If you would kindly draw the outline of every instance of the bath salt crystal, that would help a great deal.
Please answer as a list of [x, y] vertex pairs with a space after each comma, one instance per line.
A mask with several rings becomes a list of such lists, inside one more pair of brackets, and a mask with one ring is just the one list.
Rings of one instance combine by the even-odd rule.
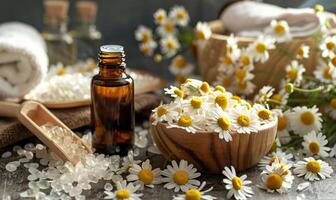
[[12, 162], [11, 162], [7, 164], [6, 165], [5, 167], [7, 171], [12, 172], [16, 171], [17, 170], [17, 166]]
[[20, 149], [22, 149], [22, 147], [17, 145], [16, 144], [13, 148], [13, 151], [16, 152]]
[[12, 156], [12, 153], [9, 151], [7, 151], [3, 153], [1, 157], [4, 158], [8, 158]]
[[23, 149], [19, 149], [16, 151], [19, 156], [24, 155], [26, 152], [27, 151]]
[[297, 187], [297, 191], [301, 192], [302, 191], [303, 191], [309, 187], [310, 186], [310, 182], [307, 181], [307, 182], [300, 183]]
[[113, 187], [111, 183], [107, 183], [104, 185], [104, 189], [107, 191], [111, 191], [113, 188]]
[[41, 144], [37, 144], [35, 148], [38, 150], [41, 150], [46, 149], [44, 148], [46, 147]]
[[25, 152], [24, 154], [26, 158], [26, 159], [30, 160], [33, 159], [34, 155], [33, 152], [29, 151]]
[[35, 145], [33, 143], [29, 143], [25, 145], [24, 144], [24, 149], [28, 151], [31, 151], [35, 149]]
[[18, 162], [22, 163], [26, 163], [30, 161], [32, 159], [22, 158], [18, 160], [20, 161]]

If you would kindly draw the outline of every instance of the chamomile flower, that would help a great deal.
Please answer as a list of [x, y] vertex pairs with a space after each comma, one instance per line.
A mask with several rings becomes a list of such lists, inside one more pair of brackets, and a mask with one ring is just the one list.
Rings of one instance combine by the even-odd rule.
[[136, 185], [140, 185], [140, 187], [139, 189], [143, 190], [145, 185], [146, 186], [152, 188], [153, 188], [155, 184], [157, 184], [161, 183], [161, 171], [159, 168], [153, 169], [152, 170], [152, 165], [151, 165], [149, 160], [147, 159], [146, 161], [142, 162], [141, 166], [137, 164], [133, 164], [131, 168], [129, 169], [129, 173], [130, 173], [127, 177], [127, 181], [135, 181], [134, 184]]
[[170, 88], [166, 88], [164, 89], [165, 93], [166, 94], [170, 95], [173, 98], [177, 100], [182, 100], [185, 96], [184, 91], [181, 89], [174, 86], [170, 86]]
[[306, 154], [312, 156], [319, 156], [323, 158], [328, 157], [329, 155], [328, 151], [330, 151], [330, 148], [326, 146], [328, 142], [325, 135], [324, 136], [321, 132], [317, 134], [315, 131], [311, 131], [311, 132], [304, 136], [304, 140], [302, 143], [302, 145]]
[[250, 197], [254, 194], [252, 188], [249, 186], [252, 182], [248, 180], [246, 175], [238, 176], [237, 175], [235, 170], [233, 166], [231, 166], [231, 169], [227, 167], [226, 166], [222, 172], [226, 178], [223, 179], [223, 183], [225, 184], [225, 188], [228, 190], [227, 197], [229, 199], [231, 199], [233, 195], [235, 199], [240, 200], [244, 200]]
[[63, 76], [67, 74], [72, 73], [72, 71], [70, 67], [65, 67], [62, 63], [58, 63], [55, 65], [50, 66], [50, 68], [48, 72], [48, 77], [57, 76]]
[[212, 32], [208, 24], [209, 23], [203, 22], [198, 22], [196, 25], [195, 32], [195, 36], [198, 41], [206, 40], [209, 39], [212, 33]]
[[141, 43], [139, 46], [140, 51], [145, 55], [148, 56], [152, 56], [157, 46], [157, 44], [154, 40], [150, 40], [152, 41], [149, 41], [145, 43]]
[[271, 27], [271, 29], [272, 37], [273, 35], [278, 42], [283, 42], [291, 40], [292, 37], [290, 33], [288, 23], [286, 21], [282, 20], [280, 21], [272, 20], [270, 25]]
[[260, 121], [261, 121], [261, 124], [266, 124], [272, 121], [274, 121], [275, 116], [273, 112], [272, 111], [268, 109], [264, 106], [260, 104], [254, 104], [253, 107], [255, 110], [258, 116]]
[[174, 189], [174, 192], [182, 191], [186, 193], [189, 189], [196, 188], [200, 185], [200, 181], [199, 181], [195, 179], [201, 176], [201, 175], [192, 164], [188, 164], [186, 160], [181, 160], [179, 164], [174, 160], [173, 160], [171, 164], [171, 165], [166, 166], [168, 167], [162, 171], [162, 182], [165, 183], [163, 187], [169, 189]]
[[242, 49], [241, 52], [240, 56], [238, 60], [239, 61], [239, 65], [250, 70], [252, 70], [254, 68], [253, 65], [253, 58], [251, 54], [248, 49]]
[[275, 101], [276, 102], [276, 106], [281, 106], [286, 105], [289, 97], [289, 93], [285, 91], [287, 90], [283, 89], [281, 90], [277, 93], [276, 92], [273, 96], [272, 94], [271, 100]]
[[169, 57], [174, 56], [179, 48], [180, 48], [180, 44], [179, 41], [173, 36], [171, 35], [161, 39], [160, 42], [161, 47], [161, 51]]
[[220, 58], [220, 61], [218, 65], [218, 71], [228, 73], [232, 73], [234, 71], [235, 61], [234, 57], [230, 53], [226, 53], [223, 57]]
[[231, 109], [232, 124], [233, 130], [237, 132], [238, 133], [245, 134], [256, 133], [259, 129], [260, 123], [259, 125], [258, 117], [254, 109], [249, 110], [247, 107], [243, 106], [237, 106]]
[[320, 59], [319, 64], [319, 65], [315, 71], [313, 72], [315, 77], [325, 83], [332, 83], [336, 84], [336, 69], [329, 64], [324, 61], [325, 60]]
[[228, 114], [222, 110], [222, 108], [217, 105], [215, 109], [214, 110], [210, 112], [209, 123], [208, 127], [210, 131], [213, 131], [218, 133], [220, 139], [224, 139], [227, 142], [232, 141], [232, 137], [230, 133], [231, 129], [232, 129], [231, 124], [231, 120]]
[[123, 157], [122, 164], [122, 165], [119, 170], [118, 173], [119, 174], [121, 174], [128, 171], [129, 168], [135, 164], [138, 164], [142, 162], [140, 160], [136, 160], [134, 155], [134, 152], [133, 151], [129, 151], [127, 155], [128, 156]]
[[270, 98], [272, 96], [275, 89], [273, 87], [269, 86], [263, 86], [259, 91], [257, 95], [255, 96], [254, 101], [260, 103], [266, 103]]
[[322, 51], [322, 57], [331, 57], [335, 54], [336, 46], [336, 36], [329, 36], [325, 38], [322, 42], [320, 46], [320, 50]]
[[290, 126], [294, 133], [298, 134], [302, 136], [312, 131], [318, 132], [321, 130], [322, 126], [322, 122], [321, 113], [318, 112], [318, 108], [315, 106], [309, 108], [305, 106], [300, 107], [298, 106], [293, 108], [293, 113], [292, 111], [289, 115]]
[[239, 58], [241, 51], [238, 47], [237, 38], [232, 34], [227, 38], [226, 43], [227, 41], [226, 46], [226, 53], [231, 55], [233, 59], [233, 60], [237, 60]]
[[217, 86], [216, 85], [215, 92], [212, 93], [209, 97], [208, 101], [209, 103], [213, 103], [213, 105], [218, 106], [223, 110], [226, 110], [231, 107], [231, 105], [233, 101], [231, 100], [232, 96], [232, 94], [228, 92], [224, 91], [220, 91], [216, 90], [216, 88], [220, 88]]
[[161, 37], [165, 37], [174, 35], [177, 31], [177, 29], [175, 24], [171, 19], [167, 19], [165, 20], [161, 23], [157, 29], [157, 32]]
[[234, 77], [228, 74], [221, 72], [220, 71], [216, 77], [216, 80], [214, 84], [223, 86], [226, 90], [231, 91], [234, 87]]
[[254, 83], [251, 81], [245, 80], [243, 81], [237, 81], [236, 84], [236, 91], [238, 94], [245, 95], [249, 95], [253, 93], [256, 87]]
[[163, 24], [163, 23], [167, 18], [167, 14], [165, 10], [161, 8], [157, 10], [153, 15], [155, 23], [161, 25], [159, 24]]
[[261, 177], [263, 184], [264, 185], [259, 186], [260, 188], [270, 192], [287, 193], [290, 188], [291, 188], [294, 178], [290, 170], [291, 165], [285, 165], [276, 161], [271, 164], [273, 165], [267, 165], [265, 166], [265, 170], [261, 173]]
[[108, 195], [104, 197], [104, 199], [123, 200], [127, 199], [128, 200], [141, 200], [141, 198], [140, 197], [144, 194], [140, 193], [135, 193], [139, 190], [140, 186], [141, 185], [138, 185], [134, 186], [133, 183], [129, 183], [127, 184], [126, 180], [124, 180], [116, 183], [117, 190], [113, 192], [109, 191], [105, 191], [105, 194]]
[[252, 44], [251, 44], [248, 48], [255, 61], [259, 62], [259, 61], [263, 63], [264, 62], [266, 62], [269, 58], [269, 54], [268, 50], [274, 49], [275, 47], [275, 43], [274, 39], [270, 38], [265, 38], [261, 36]]
[[310, 47], [307, 45], [301, 45], [296, 51], [296, 58], [299, 59], [304, 59], [309, 57]]
[[188, 63], [184, 56], [179, 55], [175, 57], [174, 58], [171, 63], [169, 67], [170, 72], [174, 75], [181, 75], [185, 76], [190, 74], [193, 71], [194, 67], [192, 64]]
[[142, 42], [142, 43], [146, 43], [153, 40], [153, 34], [151, 29], [145, 26], [141, 25], [136, 29], [135, 34], [135, 36], [136, 40]]
[[278, 120], [277, 131], [277, 135], [281, 143], [282, 144], [286, 144], [290, 142], [291, 140], [291, 138], [289, 134], [290, 126], [289, 128], [289, 123], [288, 114], [290, 113], [288, 110], [284, 112], [281, 111], [283, 110], [277, 109], [273, 111], [277, 116]]
[[182, 105], [184, 113], [188, 113], [194, 115], [203, 115], [205, 111], [206, 111], [208, 106], [205, 98], [200, 96], [194, 96], [189, 99], [184, 100], [182, 103]]
[[215, 197], [214, 197], [210, 195], [206, 194], [206, 193], [210, 192], [213, 188], [213, 187], [208, 188], [210, 189], [204, 190], [203, 190], [206, 184], [206, 182], [202, 182], [202, 184], [197, 188], [192, 188], [188, 190], [183, 194], [178, 195], [173, 197], [173, 200], [213, 200], [217, 198]]
[[236, 81], [239, 82], [248, 81], [253, 79], [254, 78], [254, 74], [251, 73], [249, 68], [245, 67], [237, 67], [236, 69], [235, 67], [235, 71], [234, 73]]
[[166, 128], [180, 128], [184, 129], [188, 132], [193, 133], [197, 132], [196, 131], [201, 129], [199, 125], [198, 124], [201, 119], [198, 115], [197, 117], [186, 114], [181, 114], [175, 119], [176, 123], [169, 123], [168, 121], [168, 127]]
[[182, 6], [174, 6], [169, 13], [169, 18], [173, 19], [173, 20], [177, 25], [184, 26], [188, 25], [190, 18], [188, 13], [186, 9]]
[[294, 164], [294, 168], [293, 172], [299, 176], [299, 177], [304, 176], [304, 179], [311, 181], [313, 181], [323, 179], [330, 178], [332, 173], [333, 173], [333, 169], [329, 166], [329, 164], [321, 160], [315, 160], [314, 158], [310, 157], [308, 158], [304, 158], [304, 160], [302, 161], [298, 161], [298, 162]]
[[173, 102], [169, 104], [167, 104], [161, 105], [156, 108], [152, 111], [153, 113], [154, 120], [152, 123], [153, 125], [157, 125], [158, 122], [172, 122], [179, 114], [179, 113], [177, 109], [177, 104]]
[[271, 165], [275, 162], [279, 162], [281, 164], [286, 164], [284, 165], [290, 164], [292, 163], [293, 155], [289, 153], [287, 155], [287, 153], [280, 150], [277, 150], [265, 156], [261, 160], [258, 165], [260, 169], [264, 170], [267, 165]]
[[326, 107], [326, 111], [329, 115], [331, 118], [335, 120], [336, 118], [336, 97], [335, 97], [331, 99], [328, 106]]
[[303, 74], [306, 70], [302, 64], [298, 64], [300, 63], [296, 60], [292, 60], [292, 62], [286, 66], [286, 77], [289, 81], [290, 82], [296, 85], [299, 85], [301, 82], [303, 78]]

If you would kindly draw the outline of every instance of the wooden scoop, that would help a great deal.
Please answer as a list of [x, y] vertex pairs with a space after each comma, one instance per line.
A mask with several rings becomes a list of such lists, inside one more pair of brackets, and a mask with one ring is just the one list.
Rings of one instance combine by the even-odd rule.
[[69, 161], [73, 164], [77, 164], [77, 161], [72, 159], [69, 155], [66, 154], [62, 147], [49, 138], [47, 134], [41, 127], [46, 124], [51, 124], [49, 125], [61, 127], [71, 132], [75, 140], [80, 140], [80, 143], [84, 146], [88, 153], [92, 153], [91, 148], [87, 144], [83, 142], [81, 138], [74, 133], [64, 124], [46, 108], [42, 104], [32, 101], [26, 101], [22, 105], [6, 102], [0, 102], [0, 116], [9, 117], [17, 117], [20, 122], [36, 136], [47, 146], [54, 152], [63, 160]]

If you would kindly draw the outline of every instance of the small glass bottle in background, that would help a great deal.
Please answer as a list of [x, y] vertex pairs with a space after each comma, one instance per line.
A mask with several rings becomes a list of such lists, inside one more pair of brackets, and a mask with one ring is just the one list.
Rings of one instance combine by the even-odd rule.
[[67, 32], [67, 15], [69, 6], [69, 2], [65, 0], [44, 0], [44, 27], [42, 33], [43, 38], [46, 40], [49, 59], [49, 64], [55, 64], [60, 62], [66, 65], [73, 64], [76, 60], [76, 48], [73, 37]]
[[111, 154], [117, 154], [123, 156], [127, 155], [128, 151], [133, 147], [134, 137], [134, 126], [135, 122], [134, 105], [134, 80], [125, 72], [126, 68], [124, 51], [122, 46], [116, 45], [105, 45], [100, 48], [98, 68], [99, 66], [99, 73], [93, 77], [91, 85], [91, 118], [93, 138], [93, 146], [98, 153]]
[[98, 52], [96, 51], [100, 48], [102, 38], [101, 34], [97, 29], [95, 24], [97, 11], [97, 3], [93, 1], [84, 0], [76, 1], [76, 5], [77, 21], [76, 28], [71, 33], [75, 39], [77, 44], [77, 56], [79, 60], [85, 60], [89, 58], [95, 59]]

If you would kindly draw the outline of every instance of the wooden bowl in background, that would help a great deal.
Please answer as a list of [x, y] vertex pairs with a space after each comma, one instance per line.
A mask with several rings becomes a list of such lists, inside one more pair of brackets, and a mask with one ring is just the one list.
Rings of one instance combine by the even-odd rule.
[[[167, 123], [159, 123], [155, 126], [151, 124], [150, 127], [151, 133], [155, 142], [162, 153], [168, 160], [185, 160], [194, 165], [200, 171], [212, 173], [219, 173], [223, 170], [224, 166], [228, 166], [233, 165], [237, 171], [241, 171], [256, 165], [270, 150], [275, 139], [277, 128], [277, 120], [262, 126], [260, 132], [249, 134], [232, 134], [232, 142], [226, 142], [223, 140], [219, 139], [218, 134], [213, 132], [196, 132], [195, 134], [189, 133], [183, 129], [177, 128], [167, 128]], [[152, 122], [153, 118], [151, 117], [150, 121]]]

